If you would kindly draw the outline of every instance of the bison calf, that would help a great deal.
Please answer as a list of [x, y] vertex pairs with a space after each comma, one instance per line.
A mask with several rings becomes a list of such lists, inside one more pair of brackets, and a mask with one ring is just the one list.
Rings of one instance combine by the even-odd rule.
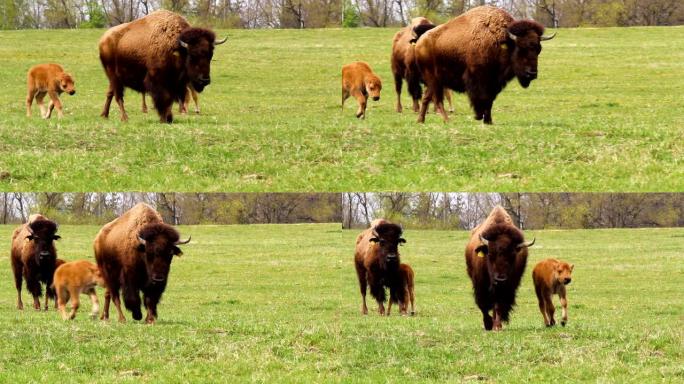
[[562, 310], [562, 316], [561, 325], [565, 326], [567, 322], [567, 305], [566, 290], [565, 286], [571, 282], [571, 275], [574, 265], [554, 259], [547, 259], [538, 263], [533, 270], [533, 279], [540, 310], [544, 318], [544, 322], [546, 326], [551, 326], [555, 325], [554, 315], [555, 309], [552, 299], [553, 294], [559, 294]]
[[[57, 296], [58, 307], [64, 320], [70, 319], [74, 319], [79, 306], [79, 294], [84, 293], [90, 296], [92, 303], [91, 317], [97, 318], [99, 311], [99, 304], [95, 289], [96, 284], [104, 288], [104, 281], [98, 267], [94, 264], [86, 260], [81, 260], [65, 263], [57, 268], [54, 275], [53, 283]], [[70, 314], [66, 313], [66, 304], [71, 297], [72, 307]]]
[[[402, 280], [401, 288], [403, 288], [404, 292], [405, 301], [399, 303], [400, 313], [404, 315], [407, 314], [408, 306], [409, 301], [411, 308], [410, 314], [413, 315], [415, 314], [415, 305], [414, 282], [414, 272], [410, 265], [405, 263], [401, 263], [399, 273], [400, 271], [401, 282]], [[390, 300], [388, 304], [387, 314], [389, 317], [393, 301], [394, 300]]]
[[375, 74], [367, 63], [363, 62], [353, 62], [342, 67], [342, 107], [343, 109], [345, 100], [351, 95], [357, 100], [359, 107], [356, 114], [357, 118], [365, 118], [365, 114], [368, 97], [372, 97], [375, 101], [379, 100], [382, 87], [381, 79]]
[[[27, 117], [31, 117], [31, 108], [34, 97], [41, 111], [41, 117], [46, 118], [50, 118], [53, 108], [56, 106], [59, 118], [63, 117], [62, 105], [58, 96], [65, 92], [71, 95], [75, 94], [74, 78], [68, 72], [67, 74], [59, 64], [38, 64], [29, 70], [27, 76], [27, 96], [26, 101], [27, 113]], [[43, 105], [43, 100], [46, 94], [51, 98], [47, 108]]]

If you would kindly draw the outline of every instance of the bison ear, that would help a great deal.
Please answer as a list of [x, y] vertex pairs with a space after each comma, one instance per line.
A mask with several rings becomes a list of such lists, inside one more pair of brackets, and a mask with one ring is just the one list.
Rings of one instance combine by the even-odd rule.
[[183, 253], [179, 247], [173, 246], [172, 249], [173, 254], [177, 256], [181, 256]]
[[574, 268], [574, 264], [570, 264], [570, 271], [572, 272]]
[[398, 242], [401, 244], [406, 243], [406, 240], [403, 238], [399, 238]]
[[378, 241], [380, 240], [376, 237], [373, 237], [369, 239], [369, 242], [374, 243], [380, 242]]

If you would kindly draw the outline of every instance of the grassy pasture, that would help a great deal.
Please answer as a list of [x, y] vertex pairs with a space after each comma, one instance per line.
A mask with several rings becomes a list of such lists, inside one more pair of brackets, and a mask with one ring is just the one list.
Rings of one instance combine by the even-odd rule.
[[[482, 381], [487, 382], [681, 382], [684, 378], [683, 330], [684, 308], [681, 299], [683, 233], [683, 229], [536, 231], [527, 233], [537, 238], [510, 325], [499, 333], [484, 333], [466, 275], [462, 254], [467, 232], [406, 230], [407, 245], [402, 248], [402, 258], [416, 269], [417, 316], [381, 318], [373, 312], [365, 317], [360, 315], [360, 299], [352, 262], [353, 244], [357, 231], [341, 231], [338, 224], [320, 225], [198, 226], [180, 228], [182, 235], [192, 234], [193, 242], [184, 247], [185, 254], [173, 262], [169, 286], [160, 307], [158, 324], [150, 327], [130, 320], [125, 324], [88, 320], [89, 304], [85, 302], [75, 322], [63, 322], [56, 312], [17, 311], [7, 256], [0, 258], [3, 280], [0, 295], [0, 382], [122, 382], [399, 382], [407, 379], [422, 382]], [[545, 257], [560, 257], [576, 264], [573, 282], [569, 287], [569, 326], [545, 329], [532, 288], [530, 270], [535, 263]], [[67, 259], [92, 258], [90, 248], [97, 226], [63, 226], [58, 252]], [[12, 227], [1, 226], [0, 244], [8, 244]]]
[[[107, 191], [116, 190], [231, 191], [450, 190], [505, 191], [681, 191], [684, 185], [684, 97], [684, 27], [650, 28], [563, 29], [555, 40], [545, 43], [540, 60], [540, 77], [525, 91], [514, 81], [494, 102], [494, 126], [483, 126], [474, 119], [464, 95], [455, 96], [456, 111], [447, 125], [431, 113], [425, 125], [416, 125], [413, 112], [394, 113], [395, 99], [389, 64], [390, 45], [394, 29], [217, 31], [219, 35], [229, 34], [229, 42], [216, 50], [210, 85], [201, 96], [202, 115], [177, 116], [174, 125], [158, 125], [156, 113], [141, 114], [139, 94], [128, 91], [126, 101], [131, 121], [121, 124], [114, 106], [109, 122], [99, 117], [107, 84], [96, 52], [101, 30], [0, 31], [0, 80], [6, 89], [0, 96], [0, 189], [9, 190]], [[49, 61], [59, 62], [76, 75], [77, 95], [63, 95], [67, 118], [47, 121], [24, 117], [25, 73], [32, 64]], [[339, 105], [341, 64], [355, 60], [367, 60], [385, 81], [382, 100], [371, 103], [366, 121], [355, 119], [353, 99], [342, 111]], [[404, 93], [404, 105], [411, 103]]]

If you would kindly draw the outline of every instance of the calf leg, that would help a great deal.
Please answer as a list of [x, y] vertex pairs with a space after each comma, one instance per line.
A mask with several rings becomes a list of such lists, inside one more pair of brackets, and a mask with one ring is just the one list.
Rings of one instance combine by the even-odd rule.
[[546, 310], [544, 294], [542, 291], [541, 287], [535, 286], [535, 291], [538, 301], [539, 309], [543, 316], [543, 320], [545, 325], [548, 326], [550, 325]]
[[26, 99], [26, 115], [27, 117], [31, 117], [32, 111], [31, 111], [33, 100], [37, 92], [37, 90], [33, 89], [29, 89], [28, 92]]
[[198, 94], [193, 87], [189, 87], [190, 94], [193, 100], [195, 107], [195, 112], [196, 114], [200, 114], [200, 110], [198, 100]]
[[342, 88], [342, 98], [341, 105], [343, 110], [344, 108], [344, 104], [347, 98], [348, 99], [350, 95], [350, 93], [346, 88]]
[[62, 287], [58, 287], [57, 292], [57, 297], [58, 309], [62, 316], [63, 320], [67, 320], [69, 318], [66, 312], [66, 304], [69, 300], [69, 294], [68, 290]]
[[36, 102], [39, 107], [41, 115], [42, 118], [46, 118], [46, 117], [48, 113], [48, 109], [45, 105], [44, 102], [44, 98], [46, 94], [46, 92], [38, 92], [35, 97]]
[[494, 331], [498, 331], [502, 330], [502, 318], [498, 304], [494, 304], [494, 310], [493, 329]]
[[49, 91], [48, 94], [51, 100], [48, 109], [48, 113], [47, 118], [49, 118], [51, 114], [52, 110], [52, 109], [56, 107], [58, 115], [58, 119], [63, 117], [63, 111], [61, 101], [60, 101], [58, 93], [55, 91]]
[[366, 95], [362, 92], [358, 90], [353, 90], [352, 89], [351, 94], [354, 98], [356, 98], [358, 105], [358, 109], [356, 115], [357, 118], [365, 119], [365, 114], [367, 103], [367, 95]]
[[454, 111], [454, 109], [452, 101], [452, 94], [451, 90], [447, 89], [445, 89], [444, 94], [448, 102], [449, 106], [448, 112], [453, 113]]
[[567, 303], [566, 290], [565, 286], [561, 286], [559, 293], [561, 306], [562, 308], [562, 314], [561, 325], [564, 326], [566, 325], [568, 318], [567, 307]]
[[555, 308], [554, 303], [553, 305], [552, 297], [551, 293], [547, 293], [544, 298], [545, 300], [545, 305], [548, 321], [547, 327], [548, 326], [554, 326], [556, 323], [554, 318]]
[[411, 311], [410, 313], [412, 316], [415, 315], [415, 296], [414, 287], [409, 287], [409, 294], [411, 307]]
[[21, 295], [22, 285], [22, 276], [23, 266], [22, 262], [12, 260], [12, 265], [15, 282], [15, 286], [17, 291], [17, 310], [23, 310], [23, 304]]
[[87, 292], [90, 297], [92, 305], [91, 312], [91, 318], [95, 320], [98, 316], [99, 310], [99, 303], [95, 288], [92, 288]]
[[80, 305], [80, 302], [79, 293], [77, 289], [70, 289], [71, 302], [71, 306], [72, 308], [69, 314], [68, 318], [72, 320], [74, 319], [78, 309]]

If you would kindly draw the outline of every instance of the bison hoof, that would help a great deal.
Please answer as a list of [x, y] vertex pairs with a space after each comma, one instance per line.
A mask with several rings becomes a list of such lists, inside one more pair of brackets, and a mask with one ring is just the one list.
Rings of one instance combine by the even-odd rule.
[[566, 325], [566, 321], [561, 321], [561, 324], [564, 328]]

